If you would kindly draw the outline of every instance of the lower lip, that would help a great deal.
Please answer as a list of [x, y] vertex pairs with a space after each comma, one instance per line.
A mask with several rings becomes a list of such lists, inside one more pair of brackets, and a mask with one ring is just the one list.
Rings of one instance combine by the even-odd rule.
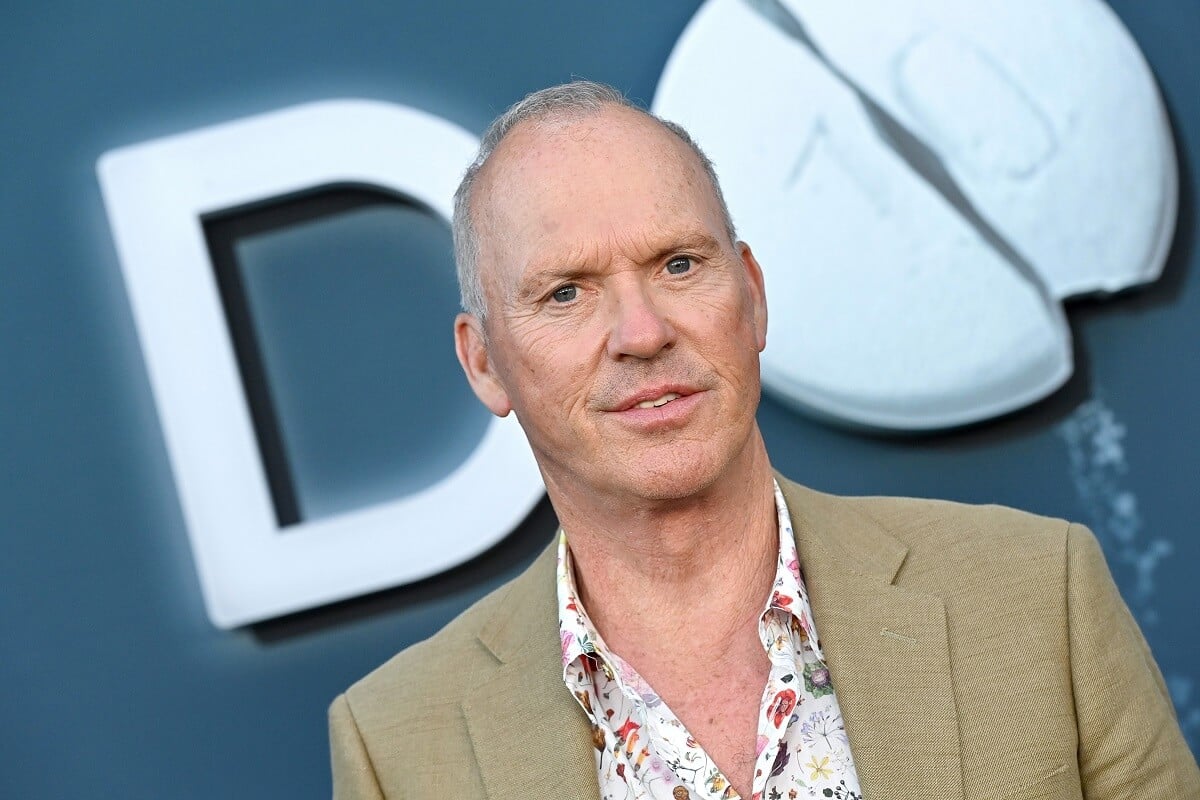
[[681, 396], [659, 407], [641, 408], [635, 407], [622, 411], [610, 412], [623, 423], [645, 431], [652, 431], [675, 427], [685, 423], [701, 401], [702, 391], [684, 396]]

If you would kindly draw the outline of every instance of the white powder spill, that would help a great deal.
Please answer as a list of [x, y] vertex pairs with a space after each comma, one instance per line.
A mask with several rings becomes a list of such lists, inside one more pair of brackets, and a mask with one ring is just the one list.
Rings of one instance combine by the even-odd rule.
[[1153, 603], [1155, 588], [1154, 572], [1160, 560], [1171, 553], [1171, 543], [1163, 539], [1151, 539], [1143, 535], [1143, 524], [1136, 495], [1125, 484], [1128, 468], [1123, 442], [1127, 429], [1101, 399], [1093, 399], [1081, 405], [1060, 427], [1060, 433], [1067, 442], [1071, 477], [1091, 527], [1114, 566], [1132, 568], [1135, 578], [1132, 594], [1125, 598], [1142, 623], [1150, 626], [1158, 621]]
[[[1132, 571], [1133, 585], [1124, 589], [1123, 596], [1141, 625], [1148, 627], [1157, 624], [1155, 571], [1161, 560], [1170, 555], [1173, 549], [1170, 541], [1145, 535], [1136, 495], [1127, 485], [1129, 468], [1123, 443], [1128, 430], [1101, 398], [1084, 402], [1058, 428], [1067, 445], [1070, 475], [1089, 525], [1099, 541], [1114, 572]], [[1193, 680], [1185, 675], [1169, 674], [1166, 679], [1182, 728], [1189, 739], [1200, 735], [1200, 712]]]

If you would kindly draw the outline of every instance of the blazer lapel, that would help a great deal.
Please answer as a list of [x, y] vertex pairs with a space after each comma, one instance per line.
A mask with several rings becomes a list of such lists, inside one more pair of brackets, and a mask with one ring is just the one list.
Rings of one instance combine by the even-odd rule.
[[[868, 800], [963, 800], [961, 744], [954, 698], [945, 606], [939, 598], [905, 589], [895, 583], [908, 549], [849, 501], [818, 493], [778, 477], [788, 503], [817, 632], [828, 664], [864, 793]], [[497, 659], [495, 672], [478, 677], [478, 689], [461, 705], [488, 796], [496, 800], [513, 798], [599, 798], [590, 722], [563, 685], [554, 577], [555, 543], [516, 582], [478, 637]]]
[[554, 576], [556, 540], [511, 587], [508, 595], [478, 637], [495, 656], [498, 664], [492, 675], [480, 676], [477, 690], [461, 705], [488, 797], [496, 800], [523, 798], [552, 800], [599, 797], [590, 721], [563, 684]]
[[945, 606], [939, 598], [907, 590], [894, 583], [908, 549], [857, 508], [853, 501], [817, 493], [779, 477], [793, 521], [799, 555], [819, 640], [825, 653], [864, 795], [870, 800], [962, 799], [963, 795], [961, 744], [954, 696]]

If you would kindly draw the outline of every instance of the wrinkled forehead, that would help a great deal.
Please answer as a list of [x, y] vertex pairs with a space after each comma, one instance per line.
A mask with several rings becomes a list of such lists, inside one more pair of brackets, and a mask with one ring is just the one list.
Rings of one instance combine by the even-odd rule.
[[519, 270], [534, 257], [569, 257], [571, 250], [601, 247], [608, 240], [666, 235], [674, 228], [713, 228], [714, 235], [724, 229], [721, 209], [700, 160], [680, 138], [652, 118], [632, 110], [614, 106], [588, 115], [520, 123], [499, 145], [480, 174], [472, 207], [480, 248], [480, 267], [485, 283]]

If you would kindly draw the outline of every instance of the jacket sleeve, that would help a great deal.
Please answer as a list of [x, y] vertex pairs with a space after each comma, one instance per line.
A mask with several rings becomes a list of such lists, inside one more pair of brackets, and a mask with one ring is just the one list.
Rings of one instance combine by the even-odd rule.
[[334, 800], [385, 800], [378, 782], [367, 751], [345, 695], [339, 695], [330, 706], [328, 713]]
[[1071, 675], [1079, 737], [1079, 769], [1085, 797], [1089, 800], [1120, 800], [1131, 797], [1200, 798], [1200, 771], [1182, 735], [1163, 678], [1136, 623], [1119, 594], [1094, 535], [1083, 526], [1072, 525], [1067, 538], [1067, 601]]

